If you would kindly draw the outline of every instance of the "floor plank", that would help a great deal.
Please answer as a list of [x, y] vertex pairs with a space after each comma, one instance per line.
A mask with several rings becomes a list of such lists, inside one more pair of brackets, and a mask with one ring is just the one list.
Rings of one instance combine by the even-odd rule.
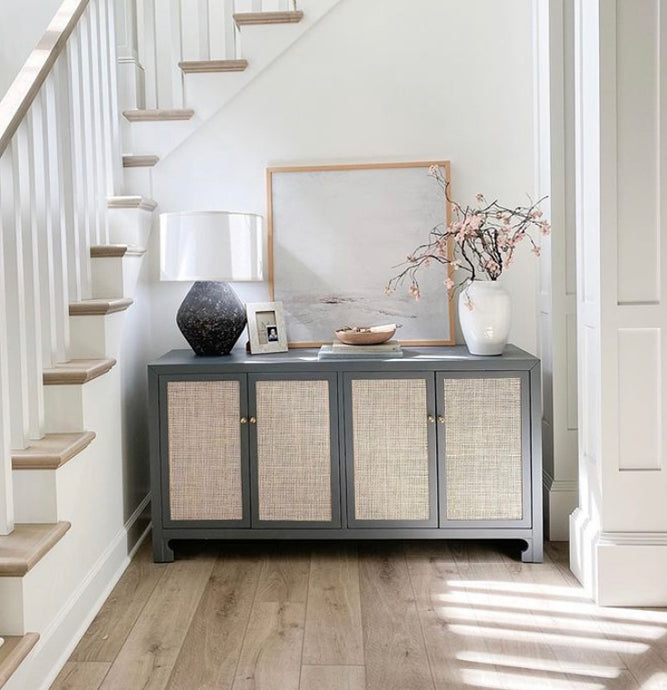
[[109, 662], [83, 662], [69, 661], [65, 665], [51, 687], [51, 690], [98, 690], [106, 675], [111, 665]]
[[363, 666], [364, 662], [358, 563], [356, 547], [343, 543], [342, 545], [327, 545], [314, 549], [311, 562], [303, 653], [303, 665], [321, 665], [325, 664]]
[[191, 621], [213, 569], [216, 555], [204, 548], [200, 553], [188, 553], [184, 559], [170, 564], [158, 587], [154, 590], [103, 683], [102, 687], [110, 690], [142, 688], [143, 690], [163, 688], [167, 685], [171, 672]]
[[303, 665], [301, 671], [301, 679], [300, 690], [366, 690], [365, 671], [364, 666], [350, 666], [332, 665], [328, 666], [316, 665]]
[[310, 567], [310, 545], [298, 543], [275, 542], [263, 545], [265, 560], [256, 599], [260, 602], [291, 602], [306, 603], [308, 592], [308, 583]]
[[195, 688], [202, 690], [206, 688], [221, 690], [232, 688], [245, 632], [257, 587], [263, 559], [253, 554], [232, 553], [226, 548], [216, 563], [184, 641], [169, 682], [169, 688]]
[[381, 544], [365, 545], [359, 559], [360, 583], [367, 689], [372, 690], [423, 690], [434, 687], [417, 610], [404, 556], [397, 546]]
[[300, 682], [300, 673], [305, 613], [305, 604], [290, 602], [255, 602], [246, 631], [233, 690], [298, 690]]
[[168, 568], [167, 564], [154, 564], [151, 543], [149, 537], [141, 547], [75, 649], [71, 656], [72, 661], [94, 661], [113, 662], [159, 581]]

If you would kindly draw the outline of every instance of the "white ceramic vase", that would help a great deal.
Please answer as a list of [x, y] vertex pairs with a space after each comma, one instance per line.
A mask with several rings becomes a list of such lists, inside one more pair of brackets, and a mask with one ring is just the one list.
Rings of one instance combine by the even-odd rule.
[[508, 340], [510, 326], [511, 306], [509, 294], [498, 281], [473, 281], [460, 291], [458, 309], [459, 319], [466, 344], [471, 354], [478, 355], [501, 355]]

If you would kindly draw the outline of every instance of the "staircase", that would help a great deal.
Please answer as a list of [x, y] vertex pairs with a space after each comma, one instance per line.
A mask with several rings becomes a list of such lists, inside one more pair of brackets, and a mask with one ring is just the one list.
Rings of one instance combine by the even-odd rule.
[[[0, 631], [0, 688], [47, 689], [149, 530], [142, 520], [149, 503], [148, 487], [128, 486], [136, 464], [146, 464], [143, 420], [146, 353], [133, 347], [143, 314], [151, 308], [141, 284], [156, 274], [151, 239], [156, 213], [151, 177], [157, 165], [325, 15], [338, 0], [271, 0], [65, 0], [44, 36], [0, 104]], [[139, 317], [133, 321], [127, 314], [137, 309]]]

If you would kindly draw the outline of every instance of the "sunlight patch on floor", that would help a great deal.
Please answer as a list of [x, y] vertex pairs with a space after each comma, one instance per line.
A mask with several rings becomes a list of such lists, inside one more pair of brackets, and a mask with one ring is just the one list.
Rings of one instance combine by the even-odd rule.
[[[604, 622], [589, 618], [564, 617], [557, 615], [534, 614], [529, 611], [524, 613], [494, 609], [488, 609], [457, 606], [434, 607], [440, 618], [447, 621], [480, 621], [508, 626], [514, 625], [524, 627], [564, 630], [575, 632], [588, 632], [602, 635], [601, 625]], [[666, 631], [662, 627], [632, 623], [614, 623], [614, 633], [620, 635], [633, 638], [657, 640], [664, 636]]]
[[649, 645], [642, 643], [623, 640], [610, 640], [605, 638], [581, 637], [565, 634], [546, 633], [539, 631], [525, 631], [502, 628], [485, 627], [477, 625], [452, 624], [447, 626], [453, 633], [468, 637], [478, 637], [528, 643], [581, 648], [615, 652], [622, 654], [642, 654], [649, 650]]
[[461, 661], [470, 663], [495, 665], [533, 671], [539, 671], [551, 673], [569, 673], [578, 675], [612, 679], [618, 677], [622, 669], [610, 666], [602, 666], [590, 664], [581, 664], [574, 662], [567, 662], [567, 668], [563, 668], [562, 663], [555, 659], [542, 659], [522, 656], [521, 657], [483, 652], [464, 651], [456, 653], [456, 658]]
[[456, 588], [505, 592], [513, 592], [533, 594], [586, 600], [591, 601], [583, 590], [574, 587], [534, 584], [536, 583], [485, 581], [450, 580], [446, 583], [449, 587]]
[[532, 690], [544, 686], [551, 688], [567, 690], [604, 690], [606, 685], [586, 681], [547, 679], [509, 673], [463, 668], [462, 677], [465, 684], [478, 688], [502, 688], [506, 690]]

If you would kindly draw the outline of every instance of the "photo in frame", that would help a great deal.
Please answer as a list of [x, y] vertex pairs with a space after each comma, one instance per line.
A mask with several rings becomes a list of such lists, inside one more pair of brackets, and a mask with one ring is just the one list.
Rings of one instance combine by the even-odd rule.
[[260, 303], [246, 303], [246, 310], [248, 327], [250, 351], [253, 354], [267, 354], [288, 351], [283, 305], [281, 302], [264, 302]]
[[452, 268], [435, 265], [420, 279], [422, 298], [418, 301], [407, 291], [386, 295], [384, 290], [397, 265], [417, 246], [428, 241], [430, 230], [438, 224], [450, 223], [451, 205], [443, 200], [442, 191], [428, 171], [430, 166], [439, 165], [446, 179], [450, 181], [450, 163], [445, 160], [406, 163], [284, 167], [267, 168], [269, 296], [284, 303], [290, 347], [316, 347], [335, 340], [335, 330], [347, 326], [368, 326], [388, 322], [401, 324], [400, 341], [402, 345], [451, 345], [455, 344], [454, 303], [443, 285]]

